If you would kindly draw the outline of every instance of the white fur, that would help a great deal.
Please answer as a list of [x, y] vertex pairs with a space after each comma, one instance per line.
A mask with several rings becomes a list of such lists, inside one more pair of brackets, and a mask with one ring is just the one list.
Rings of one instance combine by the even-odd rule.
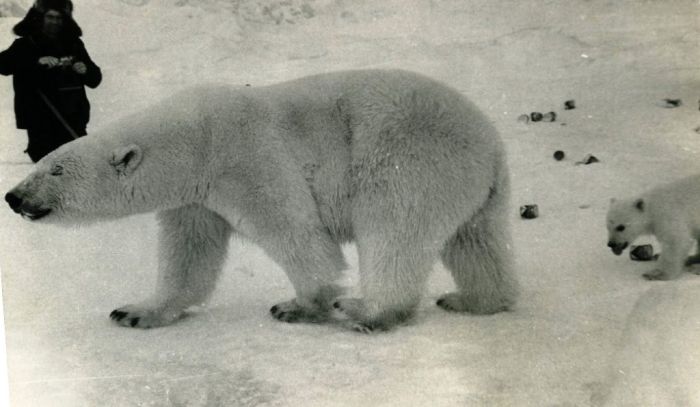
[[[402, 71], [353, 71], [313, 76], [264, 88], [202, 87], [185, 91], [138, 115], [121, 120], [104, 133], [71, 142], [40, 161], [34, 174], [12, 191], [24, 201], [27, 215], [48, 207], [53, 211], [38, 221], [75, 223], [158, 210], [161, 228], [159, 282], [155, 296], [144, 303], [118, 309], [111, 315], [122, 324], [141, 327], [165, 325], [177, 319], [188, 306], [204, 302], [214, 287], [231, 233], [246, 237], [259, 245], [285, 270], [296, 291], [296, 299], [279, 304], [271, 310], [276, 318], [287, 321], [321, 321], [327, 319], [334, 304], [357, 322], [354, 326], [362, 331], [393, 326], [412, 315], [434, 262], [440, 257], [453, 274], [459, 290], [437, 301], [447, 310], [492, 313], [509, 308], [514, 303], [518, 287], [513, 274], [508, 219], [509, 182], [504, 147], [489, 121], [456, 91], [420, 75]], [[346, 265], [339, 244], [355, 240], [359, 250], [362, 299], [336, 299], [342, 292], [336, 283]], [[61, 176], [46, 175], [58, 164], [64, 168]]]
[[[687, 257], [695, 241], [700, 241], [700, 175], [695, 175], [669, 184], [658, 186], [637, 197], [611, 201], [607, 217], [607, 225], [609, 236], [609, 245], [624, 248], [641, 235], [654, 235], [661, 245], [661, 254], [658, 268], [645, 274], [646, 278], [656, 280], [666, 280], [678, 278], [683, 271], [684, 265], [700, 262], [700, 255]], [[619, 231], [620, 226], [624, 226], [624, 230]]]

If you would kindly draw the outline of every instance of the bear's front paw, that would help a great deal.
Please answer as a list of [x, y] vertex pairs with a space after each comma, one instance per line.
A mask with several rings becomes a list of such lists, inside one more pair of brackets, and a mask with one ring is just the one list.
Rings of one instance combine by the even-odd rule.
[[362, 319], [366, 313], [363, 301], [361, 299], [353, 298], [345, 298], [336, 300], [333, 304], [333, 308], [346, 316], [351, 319]]
[[110, 313], [110, 318], [118, 324], [125, 327], [146, 328], [151, 328], [169, 325], [179, 318], [182, 314], [182, 311], [177, 311], [155, 308], [149, 308], [136, 305], [128, 305], [115, 310]]
[[292, 323], [299, 322], [315, 322], [315, 323], [327, 321], [329, 318], [329, 313], [317, 307], [304, 307], [298, 304], [296, 300], [289, 301], [277, 304], [270, 308], [270, 312], [274, 318], [280, 321]]
[[367, 323], [361, 322], [365, 315], [365, 308], [362, 300], [354, 298], [346, 298], [342, 299], [339, 299], [333, 303], [333, 308], [348, 320], [344, 320], [341, 325], [345, 328], [364, 334], [370, 334], [374, 332], [375, 327]]
[[366, 303], [364, 300], [356, 298], [344, 298], [336, 301], [333, 305], [334, 309], [347, 318], [342, 324], [345, 327], [357, 332], [368, 334], [371, 333], [388, 331], [395, 326], [403, 323], [410, 319], [414, 311], [413, 307], [389, 306], [382, 306], [374, 302]]

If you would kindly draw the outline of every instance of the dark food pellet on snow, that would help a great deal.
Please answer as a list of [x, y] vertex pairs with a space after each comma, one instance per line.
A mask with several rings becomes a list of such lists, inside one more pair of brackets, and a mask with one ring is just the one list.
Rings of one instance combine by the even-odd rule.
[[566, 100], [564, 104], [565, 110], [571, 110], [576, 108], [574, 100]]
[[543, 117], [542, 113], [536, 112], [532, 112], [530, 115], [530, 119], [534, 122], [538, 122], [542, 120], [543, 118]]
[[595, 156], [591, 155], [590, 155], [585, 159], [584, 164], [590, 164], [595, 163], [600, 161]]
[[553, 156], [557, 161], [561, 161], [565, 156], [565, 154], [563, 151], [559, 150], [557, 150], [553, 155]]
[[545, 114], [544, 114], [542, 118], [542, 121], [547, 122], [554, 122], [556, 119], [556, 113], [554, 112], [549, 112]]
[[520, 207], [520, 214], [522, 218], [527, 219], [533, 219], [538, 217], [539, 215], [538, 206], [534, 204], [532, 205], [524, 205]]
[[680, 99], [664, 99], [665, 104], [664, 107], [669, 108], [673, 108], [678, 107], [682, 105], [682, 100]]
[[586, 165], [599, 162], [599, 159], [596, 157], [590, 154], [589, 154], [581, 161], [579, 161], [575, 164], [582, 164]]
[[649, 244], [644, 245], [632, 246], [630, 253], [630, 259], [636, 261], [649, 261], [657, 259], [653, 252], [653, 246]]

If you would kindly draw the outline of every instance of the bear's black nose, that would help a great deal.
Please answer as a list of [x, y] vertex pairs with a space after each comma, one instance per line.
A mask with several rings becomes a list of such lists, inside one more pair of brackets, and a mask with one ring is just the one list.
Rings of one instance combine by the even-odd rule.
[[10, 192], [5, 195], [5, 199], [11, 208], [14, 212], [19, 212], [19, 209], [22, 203], [22, 199], [13, 193], [11, 192]]

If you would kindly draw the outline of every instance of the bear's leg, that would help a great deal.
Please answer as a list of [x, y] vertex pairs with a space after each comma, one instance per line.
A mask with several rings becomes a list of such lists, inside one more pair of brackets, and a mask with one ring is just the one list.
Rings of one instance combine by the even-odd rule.
[[690, 234], [685, 227], [678, 225], [671, 225], [664, 231], [658, 231], [656, 236], [661, 245], [661, 254], [658, 268], [643, 274], [644, 277], [649, 280], [670, 280], [678, 278], [682, 273], [689, 252], [692, 246], [692, 241], [690, 238]]
[[490, 314], [510, 309], [514, 305], [518, 292], [518, 285], [513, 269], [513, 257], [506, 201], [495, 193], [489, 198], [484, 206], [468, 221], [461, 225], [453, 236], [448, 239], [441, 253], [443, 264], [451, 272], [459, 291], [443, 295], [436, 304], [446, 310], [479, 314]]
[[378, 223], [379, 228], [367, 235], [363, 233], [357, 236], [358, 248], [361, 298], [346, 298], [337, 300], [334, 307], [349, 317], [348, 327], [359, 332], [368, 333], [375, 331], [384, 331], [411, 318], [419, 304], [427, 278], [437, 257], [437, 248], [424, 247], [418, 239], [413, 239], [406, 233], [387, 233], [378, 229], [402, 230], [398, 225], [381, 227]]
[[373, 190], [374, 181], [370, 180], [365, 183], [366, 189], [358, 192], [353, 203], [352, 219], [354, 234], [358, 250], [360, 287], [361, 298], [342, 298], [333, 305], [350, 319], [346, 323], [349, 328], [365, 333], [387, 330], [411, 318], [420, 302], [426, 281], [438, 256], [442, 243], [449, 232], [442, 231], [444, 223], [440, 221], [444, 209], [437, 209], [435, 202], [426, 194], [415, 194], [413, 184], [400, 177], [387, 189]]
[[342, 271], [347, 268], [341, 248], [323, 228], [314, 226], [297, 225], [285, 233], [280, 231], [257, 242], [274, 261], [282, 267], [290, 280], [295, 290], [296, 298], [275, 305], [269, 310], [273, 317], [283, 322], [323, 322], [330, 319], [331, 306], [334, 300], [343, 293], [344, 289], [335, 282], [342, 276]]
[[111, 318], [121, 325], [142, 328], [147, 328], [168, 325], [178, 319], [189, 306], [203, 303], [214, 289], [220, 271], [225, 260], [231, 229], [228, 222], [215, 213], [199, 205], [189, 205], [180, 208], [162, 211], [158, 215], [160, 227], [159, 246], [159, 268], [156, 292], [152, 298], [138, 304], [124, 306], [111, 312]]
[[[289, 162], [291, 158], [283, 156], [272, 159], [255, 169], [257, 180], [249, 179], [250, 185], [240, 188], [233, 182], [220, 186], [217, 196], [211, 198], [211, 205], [230, 222], [236, 231], [263, 249], [268, 256], [284, 270], [295, 290], [296, 298], [272, 306], [270, 312], [275, 319], [287, 322], [321, 322], [330, 318], [333, 300], [345, 290], [337, 284], [347, 266], [340, 246], [332, 237], [327, 227], [322, 223], [313, 193], [302, 174], [272, 164]], [[265, 179], [272, 184], [257, 183]], [[235, 201], [235, 206], [229, 206]]]

